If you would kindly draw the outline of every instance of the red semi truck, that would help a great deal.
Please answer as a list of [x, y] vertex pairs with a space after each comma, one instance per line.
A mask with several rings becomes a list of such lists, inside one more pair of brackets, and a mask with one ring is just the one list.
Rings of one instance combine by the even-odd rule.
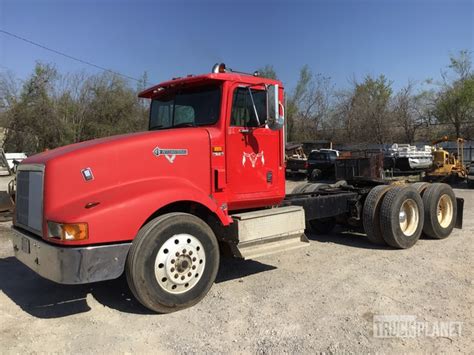
[[448, 237], [454, 227], [462, 227], [463, 199], [457, 199], [449, 186], [442, 184], [386, 185], [382, 182], [359, 180], [332, 184], [303, 184], [290, 194], [285, 193], [284, 89], [280, 81], [232, 71], [217, 63], [210, 74], [173, 79], [140, 92], [140, 97], [151, 99], [149, 131], [87, 141], [51, 150], [25, 159], [18, 167], [16, 201], [12, 240], [15, 257], [43, 277], [62, 284], [88, 283], [119, 278], [124, 272], [133, 295], [146, 307], [157, 312], [170, 312], [194, 305], [205, 296], [215, 280], [221, 253], [227, 252], [236, 257], [249, 259], [274, 252], [309, 245], [304, 231], [327, 232], [337, 223], [363, 229], [371, 241], [397, 248], [408, 248], [415, 244], [422, 233], [437, 239]]

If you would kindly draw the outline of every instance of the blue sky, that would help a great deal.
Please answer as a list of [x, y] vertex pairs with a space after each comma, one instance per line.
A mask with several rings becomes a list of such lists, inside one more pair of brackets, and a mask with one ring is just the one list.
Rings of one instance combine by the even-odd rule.
[[[156, 83], [176, 76], [208, 72], [215, 62], [224, 61], [229, 67], [244, 71], [252, 71], [266, 64], [272, 64], [288, 89], [294, 87], [301, 65], [307, 64], [316, 72], [331, 77], [337, 88], [344, 88], [352, 77], [360, 79], [367, 74], [376, 75], [383, 73], [399, 87], [411, 80], [421, 81], [427, 78], [439, 79], [441, 70], [449, 64], [449, 55], [463, 49], [474, 51], [474, 0], [451, 0], [299, 1], [184, 1], [40, 0], [33, 1], [13, 0], [0, 0], [0, 28], [63, 52], [137, 78], [146, 70], [150, 83]], [[97, 70], [51, 53], [0, 33], [0, 71], [10, 70], [20, 78], [25, 78], [32, 70], [36, 60], [55, 63], [61, 72], [85, 70], [92, 73]]]

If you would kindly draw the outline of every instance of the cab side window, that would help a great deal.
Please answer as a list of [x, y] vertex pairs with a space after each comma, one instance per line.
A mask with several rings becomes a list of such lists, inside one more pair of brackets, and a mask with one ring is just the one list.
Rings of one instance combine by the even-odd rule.
[[[234, 90], [231, 118], [231, 126], [246, 127], [258, 127], [258, 121], [255, 115], [250, 94], [248, 88], [238, 88]], [[253, 98], [260, 123], [264, 124], [266, 120], [266, 92], [262, 90], [251, 89]]]

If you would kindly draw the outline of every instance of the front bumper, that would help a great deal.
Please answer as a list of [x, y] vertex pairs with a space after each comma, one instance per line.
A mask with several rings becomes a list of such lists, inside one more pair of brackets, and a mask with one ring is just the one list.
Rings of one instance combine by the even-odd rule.
[[50, 244], [19, 229], [12, 227], [13, 232], [12, 239], [15, 256], [17, 259], [41, 276], [52, 281], [63, 284], [81, 284], [113, 279], [117, 278], [123, 273], [126, 259], [131, 243], [126, 243], [96, 246], [76, 247], [64, 247]]

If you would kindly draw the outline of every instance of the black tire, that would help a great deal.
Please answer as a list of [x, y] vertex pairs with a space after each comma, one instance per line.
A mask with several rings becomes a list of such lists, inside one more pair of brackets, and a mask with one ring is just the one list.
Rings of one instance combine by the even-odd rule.
[[410, 185], [412, 186], [419, 192], [422, 197], [424, 193], [424, 192], [429, 185], [430, 187], [430, 183], [426, 182], [417, 182]]
[[334, 217], [330, 217], [328, 218], [320, 219], [316, 219], [309, 221], [309, 226], [310, 231], [314, 233], [319, 235], [323, 234], [327, 234], [331, 232], [334, 228], [336, 224], [336, 221]]
[[296, 194], [303, 193], [305, 188], [310, 185], [312, 184], [310, 183], [304, 183], [302, 184], [301, 184], [297, 186], [292, 190], [292, 194]]
[[321, 179], [322, 175], [322, 171], [319, 169], [314, 169], [311, 173], [309, 180], [312, 181], [317, 181]]
[[[381, 206], [380, 213], [380, 225], [384, 240], [389, 245], [395, 248], [404, 249], [412, 247], [418, 240], [421, 234], [423, 228], [424, 216], [423, 202], [419, 193], [415, 188], [408, 186], [402, 187], [394, 187], [386, 193]], [[405, 218], [409, 221], [413, 222], [412, 228], [414, 232], [408, 231], [406, 235], [401, 227], [400, 221], [401, 215], [401, 208], [405, 202], [413, 207]]]
[[[130, 249], [126, 264], [126, 278], [132, 292], [138, 301], [150, 310], [160, 313], [168, 313], [192, 306], [200, 301], [208, 292], [215, 280], [219, 264], [219, 247], [215, 236], [211, 228], [202, 220], [192, 215], [184, 213], [170, 213], [158, 217], [146, 224], [139, 232]], [[198, 279], [189, 290], [182, 289], [182, 293], [174, 293], [165, 289], [154, 274], [159, 252], [167, 254], [168, 250], [162, 248], [166, 242], [171, 243], [176, 236], [185, 234], [191, 236], [202, 245], [201, 254], [205, 256], [204, 262], [199, 267], [199, 262], [196, 258], [197, 251], [190, 261], [179, 265], [189, 267], [190, 280], [190, 286], [195, 275]], [[192, 270], [201, 270], [201, 274], [196, 276]], [[169, 259], [171, 256], [173, 250], [169, 250]], [[163, 264], [159, 264], [158, 268], [164, 268]], [[179, 285], [180, 289], [189, 286]], [[168, 283], [173, 284], [171, 276]], [[191, 239], [187, 239], [189, 244]], [[165, 265], [169, 265], [167, 260]], [[177, 261], [180, 256], [175, 258]]]
[[384, 239], [382, 233], [380, 223], [380, 210], [383, 199], [385, 195], [393, 186], [387, 185], [380, 185], [373, 188], [368, 194], [364, 204], [363, 211], [363, 226], [368, 238], [372, 243], [381, 245], [385, 245], [387, 244]]
[[[428, 187], [425, 191], [423, 198], [425, 220], [423, 230], [424, 234], [429, 237], [435, 239], [443, 239], [448, 237], [451, 233], [454, 227], [457, 217], [457, 201], [453, 190], [449, 185], [442, 183], [435, 183]], [[445, 216], [446, 220], [442, 221], [443, 226], [438, 219], [438, 207], [440, 203], [442, 203], [441, 198], [445, 196], [449, 200], [452, 211], [451, 220], [449, 220], [449, 216]], [[446, 208], [443, 209], [446, 213]], [[442, 204], [446, 205], [446, 203]]]

